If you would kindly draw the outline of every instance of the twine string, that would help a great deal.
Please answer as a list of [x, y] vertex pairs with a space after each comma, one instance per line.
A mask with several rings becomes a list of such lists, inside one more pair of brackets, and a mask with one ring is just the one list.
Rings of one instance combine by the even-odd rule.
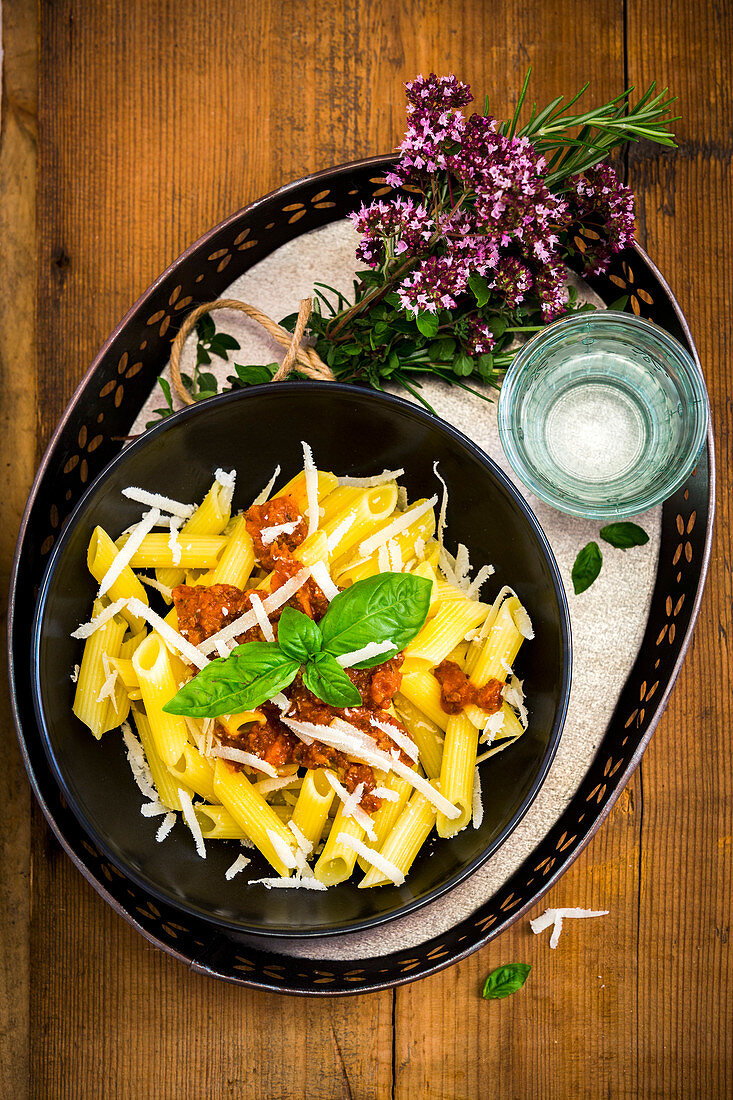
[[185, 405], [194, 404], [194, 399], [183, 384], [180, 368], [180, 356], [186, 340], [200, 318], [204, 315], [220, 309], [228, 309], [241, 312], [264, 328], [279, 344], [287, 349], [281, 365], [273, 377], [273, 381], [283, 381], [295, 370], [314, 380], [334, 381], [335, 377], [330, 368], [323, 362], [314, 349], [302, 343], [304, 333], [312, 308], [312, 298], [305, 298], [301, 300], [294, 333], [289, 332], [256, 307], [235, 299], [219, 299], [200, 305], [187, 315], [171, 347], [170, 362], [171, 381], [176, 394]]

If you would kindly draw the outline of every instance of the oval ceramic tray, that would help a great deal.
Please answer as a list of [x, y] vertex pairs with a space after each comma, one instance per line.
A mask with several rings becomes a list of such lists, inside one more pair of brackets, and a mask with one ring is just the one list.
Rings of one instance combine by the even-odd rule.
[[[137, 302], [106, 343], [76, 391], [52, 439], [35, 480], [21, 527], [12, 580], [9, 621], [10, 678], [16, 728], [30, 781], [49, 824], [74, 863], [106, 901], [149, 940], [201, 973], [276, 991], [323, 995], [374, 990], [422, 977], [476, 950], [530, 908], [573, 861], [601, 824], [638, 763], [663, 710], [689, 643], [707, 568], [714, 506], [714, 464], [712, 437], [692, 476], [663, 507], [660, 557], [645, 634], [634, 665], [592, 765], [564, 813], [503, 887], [475, 912], [444, 933], [415, 947], [376, 957], [339, 961], [284, 957], [273, 943], [231, 932], [213, 932], [209, 924], [156, 900], [125, 876], [96, 848], [66, 805], [49, 768], [34, 717], [30, 684], [31, 625], [38, 588], [50, 552], [64, 521], [90, 481], [119, 450], [169, 355], [172, 341], [188, 308], [219, 296], [231, 282], [284, 243], [309, 230], [342, 218], [365, 202], [388, 191], [383, 177], [393, 158], [379, 157], [325, 171], [287, 186], [233, 215], [190, 247]], [[606, 302], [628, 293], [631, 311], [662, 326], [697, 355], [685, 320], [667, 285], [644, 252], [637, 247], [619, 255], [607, 275], [588, 282]]]

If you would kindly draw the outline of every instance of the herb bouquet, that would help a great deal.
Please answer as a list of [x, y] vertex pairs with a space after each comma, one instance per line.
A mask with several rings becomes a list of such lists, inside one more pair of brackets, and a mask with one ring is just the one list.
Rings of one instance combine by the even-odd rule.
[[[529, 81], [528, 72], [511, 119], [502, 123], [488, 113], [467, 115], [461, 110], [473, 101], [469, 87], [452, 76], [420, 76], [406, 84], [408, 128], [399, 150], [399, 160], [386, 182], [398, 191], [394, 198], [376, 201], [351, 216], [362, 237], [356, 256], [365, 267], [356, 277], [352, 303], [331, 287], [318, 283], [308, 332], [318, 354], [340, 381], [367, 384], [379, 390], [391, 381], [422, 401], [420, 376], [428, 374], [483, 394], [467, 384], [467, 378], [497, 387], [520, 342], [554, 318], [580, 308], [575, 292], [566, 286], [567, 266], [577, 259], [584, 274], [605, 272], [613, 255], [633, 242], [633, 196], [607, 159], [630, 142], [643, 139], [674, 147], [667, 89], [656, 95], [654, 84], [633, 104], [630, 88], [605, 105], [577, 114], [571, 112], [587, 85], [565, 105], [560, 96], [542, 110], [533, 105], [529, 119], [520, 125]], [[239, 346], [231, 335], [217, 333], [210, 317], [201, 318], [195, 368], [182, 382], [195, 401], [217, 393], [216, 377], [204, 369], [214, 353], [224, 359]], [[278, 366], [233, 365], [236, 373], [227, 380], [233, 388], [270, 380]], [[167, 408], [158, 411], [163, 417], [172, 411], [169, 386], [165, 385]], [[284, 319], [281, 325], [293, 331], [295, 315]]]

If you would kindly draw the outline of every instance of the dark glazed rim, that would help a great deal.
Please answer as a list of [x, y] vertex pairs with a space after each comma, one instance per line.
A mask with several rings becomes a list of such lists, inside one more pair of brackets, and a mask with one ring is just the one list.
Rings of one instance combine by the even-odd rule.
[[[209, 274], [205, 298], [215, 298], [236, 275], [225, 280], [215, 275], [228, 260], [208, 253], [212, 246], [227, 245], [230, 252], [250, 246], [245, 235], [277, 226], [274, 237], [279, 237], [281, 224], [308, 215], [298, 228], [303, 231], [345, 216], [348, 210], [385, 192], [383, 174], [395, 161], [389, 154], [333, 167], [291, 183], [237, 212], [202, 236], [172, 263], [131, 308], [100, 351], [77, 388], [52, 437], [36, 476], [21, 524], [13, 566], [8, 625], [11, 701], [20, 749], [34, 794], [62, 848], [101, 897], [148, 941], [201, 973], [268, 991], [328, 997], [384, 989], [435, 973], [483, 947], [535, 904], [588, 844], [636, 767], [659, 720], [691, 640], [709, 562], [715, 501], [714, 441], [711, 428], [698, 470], [662, 509], [662, 546], [649, 619], [640, 651], [588, 773], [567, 808], [505, 885], [468, 917], [432, 939], [375, 959], [321, 960], [295, 959], [262, 950], [246, 940], [205, 942], [200, 922], [176, 927], [169, 913], [158, 911], [70, 827], [77, 823], [65, 810], [49, 772], [34, 766], [38, 734], [17, 687], [30, 663], [24, 635], [32, 614], [26, 605], [43, 569], [37, 563], [59, 520], [48, 516], [48, 485], [75, 488], [59, 471], [66, 457], [79, 458], [74, 437], [85, 415], [83, 395], [88, 386], [94, 411], [115, 417], [110, 380], [98, 398], [91, 395], [92, 383], [113, 378], [118, 355], [127, 356], [127, 328], [152, 334], [151, 304], [175, 313], [166, 292], [195, 263], [197, 285]], [[627, 291], [633, 312], [656, 321], [686, 344], [699, 364], [689, 327], [666, 281], [641, 247], [636, 245], [616, 257], [606, 277], [587, 280], [607, 301]], [[136, 409], [126, 421], [117, 413], [124, 435], [142, 402], [139, 392]], [[261, 259], [284, 241], [278, 240], [259, 249]], [[160, 360], [144, 376], [149, 389]], [[648, 685], [653, 673], [662, 658], [661, 678]], [[671, 577], [671, 565], [679, 561], [683, 573]], [[135, 364], [125, 372], [125, 379], [143, 364]], [[341, 208], [324, 215], [320, 206]], [[622, 750], [631, 737], [631, 752]], [[318, 202], [324, 196], [338, 201]]]
[[[260, 385], [253, 389], [221, 394], [202, 403], [185, 407], [148, 430], [111, 460], [90, 484], [73, 509], [48, 561], [37, 601], [32, 630], [32, 665], [33, 703], [47, 758], [57, 783], [82, 828], [108, 859], [143, 890], [187, 914], [242, 934], [271, 938], [303, 939], [353, 933], [405, 917], [439, 898], [469, 877], [499, 849], [521, 821], [539, 792], [556, 753], [567, 712], [571, 682], [572, 652], [569, 606], [552, 549], [534, 513], [514, 485], [493, 460], [457, 429], [421, 407], [394, 395], [359, 389], [342, 383], [293, 381]], [[305, 389], [310, 394], [322, 394], [326, 400], [337, 393], [356, 403], [383, 405], [400, 409], [406, 415], [423, 422], [433, 431], [451, 437], [458, 446], [471, 455], [509, 496], [534, 532], [549, 569], [558, 606], [563, 655], [563, 664], [559, 703], [541, 765], [524, 799], [510, 820], [485, 849], [468, 864], [424, 896], [411, 900], [392, 912], [332, 927], [291, 930], [286, 927], [268, 928], [214, 916], [169, 895], [139, 874], [117, 855], [105, 836], [89, 823], [82, 808], [67, 785], [56, 759], [42, 702], [39, 675], [40, 645], [47, 600], [56, 570], [87, 501], [118, 466], [125, 462], [132, 452], [143, 450], [156, 438], [186, 421], [226, 404], [258, 400], [264, 396], [296, 393]]]

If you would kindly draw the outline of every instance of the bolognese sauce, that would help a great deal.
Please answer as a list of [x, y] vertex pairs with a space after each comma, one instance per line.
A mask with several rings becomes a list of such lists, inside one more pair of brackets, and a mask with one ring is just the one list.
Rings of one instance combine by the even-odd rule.
[[475, 705], [488, 714], [496, 713], [501, 707], [503, 700], [502, 693], [503, 685], [501, 681], [490, 679], [485, 686], [478, 688], [471, 682], [456, 662], [445, 659], [432, 671], [441, 686], [441, 707], [447, 714], [458, 715], [469, 705]]

